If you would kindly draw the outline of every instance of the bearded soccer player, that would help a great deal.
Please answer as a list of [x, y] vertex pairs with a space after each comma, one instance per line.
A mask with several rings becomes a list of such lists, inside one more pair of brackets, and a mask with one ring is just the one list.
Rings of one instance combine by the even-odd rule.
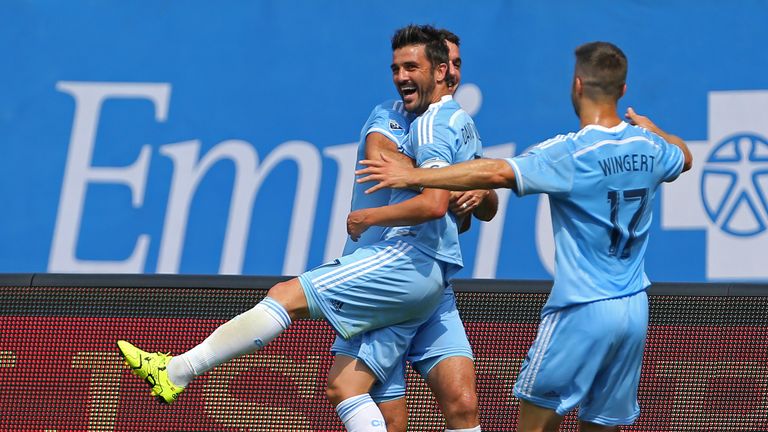
[[[447, 212], [450, 192], [427, 188], [420, 193], [409, 191], [393, 191], [388, 205], [358, 220], [348, 219], [348, 231], [355, 240], [371, 225], [388, 226], [383, 239], [271, 288], [266, 298], [253, 308], [223, 324], [199, 345], [176, 357], [143, 351], [125, 341], [118, 341], [119, 350], [135, 373], [151, 386], [153, 394], [168, 403], [172, 403], [194, 378], [227, 361], [259, 349], [281, 334], [296, 319], [325, 318], [341, 338], [351, 339], [374, 330], [397, 325], [386, 345], [395, 351], [378, 352], [366, 362], [346, 356], [336, 357], [330, 372], [328, 395], [348, 431], [386, 431], [386, 425], [380, 411], [368, 393], [374, 382], [386, 380], [398, 367], [415, 332], [440, 304], [448, 280], [462, 265], [455, 217]], [[393, 38], [393, 75], [396, 85], [400, 82], [404, 105], [409, 112], [421, 115], [414, 121], [420, 124], [415, 160], [422, 166], [428, 164], [438, 166], [474, 158], [480, 151], [479, 139], [474, 139], [459, 148], [452, 131], [441, 128], [446, 114], [458, 112], [458, 105], [451, 100], [447, 82], [448, 50], [438, 31], [428, 26], [409, 26], [396, 32]], [[450, 118], [457, 124], [474, 127], [470, 118], [457, 115]]]
[[[430, 387], [446, 419], [447, 431], [480, 432], [474, 367], [472, 350], [458, 312], [453, 290], [448, 287], [438, 308], [426, 322], [420, 326], [412, 340], [399, 372], [391, 374], [386, 381], [377, 381], [369, 392], [384, 416], [389, 432], [406, 432], [407, 418], [405, 374], [405, 359], [422, 376]], [[358, 155], [360, 159], [378, 157], [382, 152], [410, 167], [414, 161], [400, 152], [409, 146], [408, 132], [414, 116], [405, 109], [402, 100], [384, 102], [374, 108], [362, 130]], [[473, 216], [486, 221], [492, 219], [496, 212], [498, 201], [495, 193], [487, 189], [452, 193], [450, 209], [459, 219]], [[348, 340], [337, 337], [331, 350], [338, 356], [346, 356], [366, 362], [374, 351], [387, 341], [386, 334], [394, 330], [389, 328], [365, 334], [366, 342], [362, 342], [360, 337]], [[353, 191], [352, 210], [364, 213], [386, 205], [390, 197], [389, 189], [370, 194], [364, 194], [364, 186], [356, 183]], [[443, 28], [441, 32], [449, 49], [449, 87], [453, 95], [461, 80], [461, 61], [458, 36]], [[348, 240], [345, 247], [345, 254], [381, 238], [385, 227], [371, 226], [356, 241]], [[407, 79], [398, 83], [399, 89], [407, 89], [409, 84]], [[386, 335], [379, 340], [377, 332]], [[415, 154], [409, 149], [407, 154]]]
[[549, 196], [556, 247], [554, 287], [542, 311], [538, 334], [523, 364], [514, 389], [515, 394], [521, 401], [518, 431], [557, 431], [565, 414], [578, 406], [581, 431], [618, 431], [618, 426], [632, 424], [640, 414], [637, 393], [648, 322], [648, 301], [646, 289], [650, 284], [644, 270], [644, 258], [652, 216], [652, 201], [661, 183], [674, 181], [680, 174], [692, 168], [692, 155], [683, 140], [660, 129], [649, 119], [629, 108], [625, 115], [629, 122], [622, 121], [617, 112], [617, 103], [626, 91], [627, 58], [619, 48], [608, 42], [592, 42], [575, 49], [576, 62], [572, 88], [572, 101], [581, 124], [580, 131], [554, 137], [513, 158], [478, 160], [433, 170], [403, 168], [386, 159], [362, 161], [369, 167], [358, 172], [369, 176], [358, 181], [381, 181], [369, 191], [386, 187], [426, 187], [453, 190], [506, 187], [521, 195], [545, 193]]

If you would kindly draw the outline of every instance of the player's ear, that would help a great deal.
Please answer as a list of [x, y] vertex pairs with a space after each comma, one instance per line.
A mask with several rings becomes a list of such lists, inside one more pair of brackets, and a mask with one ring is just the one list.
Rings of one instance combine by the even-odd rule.
[[437, 82], [442, 82], [446, 81], [447, 78], [448, 66], [446, 63], [441, 63], [437, 66], [435, 76]]
[[583, 83], [580, 77], [576, 76], [574, 76], [574, 83], [573, 85], [574, 93], [580, 96], [583, 92]]
[[622, 98], [625, 94], [627, 89], [627, 85], [625, 83], [622, 88], [621, 96]]

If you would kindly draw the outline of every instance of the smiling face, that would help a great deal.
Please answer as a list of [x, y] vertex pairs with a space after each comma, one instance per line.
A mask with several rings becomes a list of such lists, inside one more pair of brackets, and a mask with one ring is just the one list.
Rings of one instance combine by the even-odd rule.
[[419, 115], [425, 111], [433, 101], [433, 96], [436, 84], [435, 72], [425, 53], [425, 44], [409, 45], [394, 50], [391, 68], [393, 75], [393, 81], [403, 101], [406, 110]]

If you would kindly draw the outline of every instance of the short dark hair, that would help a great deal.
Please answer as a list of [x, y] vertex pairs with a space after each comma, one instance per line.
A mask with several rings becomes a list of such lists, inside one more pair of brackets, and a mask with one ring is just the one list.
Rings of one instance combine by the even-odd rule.
[[627, 74], [627, 59], [624, 53], [615, 45], [608, 42], [602, 42], [598, 41], [584, 44], [576, 48], [575, 53], [576, 59], [575, 74], [581, 79], [586, 97], [593, 100], [602, 100], [608, 98], [617, 100], [622, 96]]
[[439, 30], [441, 37], [445, 40], [450, 42], [456, 45], [456, 46], [460, 46], [460, 38], [454, 33], [444, 28]]
[[430, 25], [414, 25], [412, 24], [397, 30], [392, 38], [392, 51], [410, 45], [425, 45], [425, 53], [433, 69], [442, 63], [447, 64], [449, 60], [448, 49], [441, 31]]

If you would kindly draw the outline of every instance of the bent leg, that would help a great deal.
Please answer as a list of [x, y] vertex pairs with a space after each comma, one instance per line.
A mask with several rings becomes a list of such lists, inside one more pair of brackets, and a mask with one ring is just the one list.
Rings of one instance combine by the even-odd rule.
[[171, 359], [167, 367], [170, 380], [183, 388], [196, 377], [227, 361], [256, 351], [269, 343], [291, 325], [293, 319], [301, 318], [306, 315], [306, 300], [298, 280], [294, 278], [286, 282], [279, 283], [269, 290], [268, 296], [253, 308], [233, 318], [220, 326], [207, 338], [201, 343], [185, 353]]
[[472, 359], [462, 356], [445, 358], [432, 368], [427, 377], [427, 382], [433, 392], [446, 419], [446, 425], [448, 429], [468, 429], [478, 427], [480, 423], [479, 418], [474, 365]]
[[562, 421], [563, 417], [559, 415], [553, 410], [535, 405], [524, 400], [520, 400], [520, 411], [517, 432], [557, 432]]

